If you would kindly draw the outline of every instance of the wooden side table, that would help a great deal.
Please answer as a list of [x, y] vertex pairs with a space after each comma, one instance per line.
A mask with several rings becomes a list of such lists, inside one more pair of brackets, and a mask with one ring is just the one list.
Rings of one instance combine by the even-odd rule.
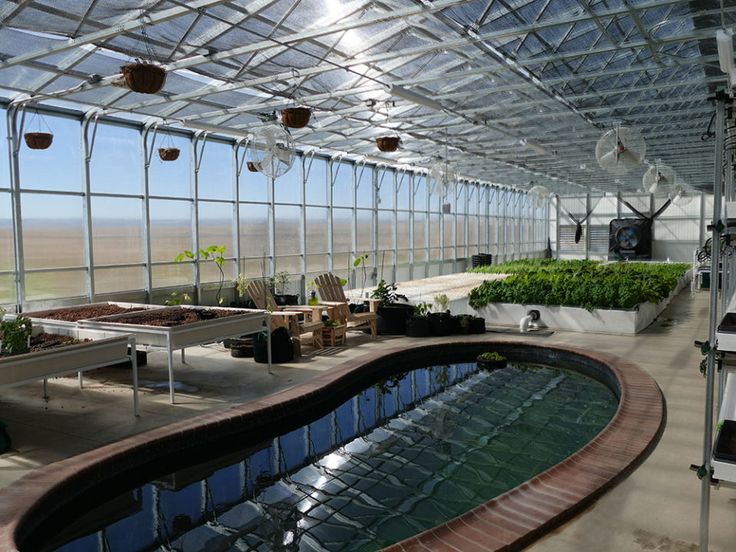
[[326, 347], [332, 347], [345, 344], [346, 332], [347, 324], [340, 324], [340, 325], [329, 327], [324, 327], [320, 330], [313, 332], [315, 347], [321, 348]]

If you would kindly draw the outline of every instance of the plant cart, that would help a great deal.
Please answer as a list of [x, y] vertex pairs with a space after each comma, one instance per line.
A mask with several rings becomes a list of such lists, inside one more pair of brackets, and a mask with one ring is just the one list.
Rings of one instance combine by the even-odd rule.
[[186, 362], [184, 350], [188, 347], [216, 342], [225, 338], [257, 333], [264, 329], [264, 323], [268, 336], [268, 370], [271, 374], [271, 314], [264, 310], [182, 305], [175, 307], [165, 307], [155, 312], [164, 316], [178, 309], [192, 309], [198, 311], [229, 311], [230, 315], [170, 326], [145, 325], [145, 318], [151, 313], [144, 311], [114, 315], [79, 321], [81, 327], [103, 331], [124, 332], [132, 334], [138, 343], [152, 349], [165, 350], [167, 355], [170, 403], [175, 405], [174, 374], [174, 365], [173, 354], [175, 350], [181, 350], [182, 362]]
[[106, 366], [130, 361], [132, 369], [133, 403], [133, 414], [138, 417], [138, 376], [136, 354], [136, 339], [131, 335], [118, 332], [102, 332], [74, 327], [70, 328], [57, 328], [38, 324], [33, 327], [34, 334], [44, 332], [70, 336], [79, 340], [89, 340], [78, 343], [17, 355], [0, 357], [0, 387], [12, 387], [43, 379], [43, 388], [44, 398], [48, 398], [47, 379], [78, 372], [80, 389], [83, 386], [83, 372]]

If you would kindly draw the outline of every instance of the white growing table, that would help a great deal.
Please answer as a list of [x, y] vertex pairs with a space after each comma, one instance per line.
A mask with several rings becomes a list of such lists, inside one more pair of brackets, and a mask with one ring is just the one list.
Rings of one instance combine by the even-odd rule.
[[116, 322], [122, 318], [129, 318], [146, 315], [146, 311], [119, 314], [78, 321], [79, 327], [97, 330], [102, 332], [127, 333], [133, 335], [138, 344], [153, 349], [165, 350], [167, 354], [170, 402], [175, 405], [174, 374], [174, 363], [173, 354], [175, 350], [181, 350], [182, 362], [185, 362], [185, 348], [215, 342], [224, 338], [256, 333], [267, 329], [268, 371], [271, 372], [271, 314], [264, 310], [182, 305], [181, 307], [164, 307], [160, 310], [164, 312], [179, 308], [203, 310], [220, 310], [237, 311], [234, 315], [170, 327]]

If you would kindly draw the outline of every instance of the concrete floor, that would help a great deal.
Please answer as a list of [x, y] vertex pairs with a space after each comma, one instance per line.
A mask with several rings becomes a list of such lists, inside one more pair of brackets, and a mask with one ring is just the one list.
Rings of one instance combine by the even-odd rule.
[[[688, 465], [701, 462], [704, 381], [698, 370], [701, 354], [692, 345], [693, 340], [707, 337], [707, 293], [701, 292], [693, 298], [684, 290], [651, 328], [636, 337], [558, 332], [551, 336], [531, 339], [563, 343], [615, 354], [637, 363], [657, 380], [667, 399], [668, 417], [666, 430], [655, 452], [630, 476], [591, 506], [588, 510], [529, 548], [533, 552], [631, 551], [652, 550], [671, 552], [697, 551], [700, 483]], [[178, 405], [169, 405], [167, 389], [141, 391], [141, 418], [133, 418], [128, 370], [106, 369], [90, 373], [85, 389], [76, 388], [76, 378], [62, 378], [49, 382], [50, 402], [43, 402], [41, 382], [1, 392], [0, 399], [0, 419], [7, 423], [15, 450], [0, 457], [0, 486], [7, 485], [31, 469], [141, 431], [204, 412], [219, 410], [301, 383], [339, 363], [362, 354], [391, 340], [395, 344], [406, 338], [381, 338], [373, 343], [361, 334], [350, 334], [348, 348], [327, 349], [315, 354], [308, 353], [299, 363], [274, 367], [273, 375], [249, 359], [232, 359], [217, 346], [187, 350], [187, 366], [177, 365], [176, 377], [191, 388], [177, 393]], [[728, 488], [713, 492], [711, 507], [711, 550], [719, 552], [736, 551], [736, 492]], [[151, 352], [148, 367], [141, 368], [141, 380], [166, 381], [165, 355]], [[509, 339], [514, 337], [488, 333], [481, 339]]]

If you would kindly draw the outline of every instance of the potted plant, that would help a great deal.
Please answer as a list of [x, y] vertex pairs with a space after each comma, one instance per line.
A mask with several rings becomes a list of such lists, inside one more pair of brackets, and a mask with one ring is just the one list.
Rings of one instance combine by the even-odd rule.
[[476, 360], [480, 369], [492, 370], [504, 368], [507, 366], [508, 362], [507, 358], [497, 352], [484, 352], [478, 356]]
[[423, 302], [416, 305], [414, 312], [406, 321], [406, 335], [410, 337], [428, 337], [432, 334], [431, 330], [431, 326], [428, 315], [431, 308], [431, 304]]
[[[291, 338], [287, 329], [283, 327], [274, 329], [271, 333], [271, 341], [272, 363], [281, 363], [293, 360], [294, 356], [294, 347]], [[253, 344], [253, 356], [256, 363], [268, 363], [268, 336], [265, 329], [256, 335]]]
[[364, 296], [365, 285], [367, 280], [367, 275], [366, 262], [368, 258], [368, 254], [364, 254], [357, 257], [353, 260], [353, 267], [356, 272], [359, 268], [361, 271], [361, 288], [359, 301], [355, 303], [349, 303], [349, 308], [352, 313], [356, 313], [367, 312], [368, 306], [361, 301]]
[[252, 299], [248, 296], [247, 289], [249, 281], [242, 272], [233, 281], [236, 293], [236, 300], [230, 303], [230, 307], [241, 308], [256, 308], [256, 306]]
[[321, 342], [323, 346], [330, 346], [345, 345], [346, 325], [339, 322], [339, 320], [333, 320], [329, 319], [324, 321], [323, 322], [323, 327], [321, 330]]
[[[219, 271], [219, 277], [218, 286], [216, 294], [216, 300], [218, 305], [222, 304], [224, 300], [222, 294], [222, 290], [224, 283], [224, 275], [223, 266], [225, 261], [224, 254], [227, 246], [222, 245], [211, 245], [204, 248], [198, 248], [199, 261], [208, 261], [210, 260], [214, 262]], [[175, 257], [174, 261], [177, 263], [195, 259], [194, 253], [190, 250], [184, 250]]]
[[0, 356], [13, 356], [30, 352], [30, 339], [32, 331], [32, 321], [24, 316], [19, 316], [12, 320], [4, 320], [0, 321]]
[[289, 107], [281, 110], [281, 119], [284, 126], [291, 128], [304, 128], [309, 122], [311, 115], [311, 110], [306, 107]]
[[467, 334], [482, 334], [486, 332], [485, 323], [485, 319], [481, 317], [477, 317], [472, 315], [463, 315], [460, 322], [461, 323], [462, 333]]
[[448, 310], [449, 300], [448, 296], [445, 294], [435, 295], [433, 304], [436, 310], [435, 312], [428, 313], [428, 318], [433, 336], [446, 336], [451, 334], [452, 332], [450, 311]]
[[403, 335], [406, 330], [406, 320], [414, 311], [414, 307], [407, 303], [400, 303], [399, 300], [407, 301], [406, 296], [398, 293], [396, 283], [388, 284], [382, 279], [371, 293], [371, 297], [379, 300], [377, 311], [377, 321], [378, 333], [382, 335]]
[[180, 149], [172, 146], [173, 147], [159, 147], [158, 152], [159, 156], [162, 161], [173, 161], [177, 160], [180, 154]]
[[398, 149], [400, 142], [400, 138], [397, 136], [384, 136], [376, 138], [376, 144], [378, 148], [382, 152], [394, 152]]
[[135, 62], [121, 66], [121, 70], [124, 78], [125, 83], [129, 89], [137, 93], [154, 94], [160, 91], [164, 84], [166, 79], [166, 71], [162, 66], [142, 60], [136, 59]]
[[281, 271], [269, 278], [269, 286], [272, 290], [275, 302], [280, 306], [291, 305], [299, 305], [299, 297], [300, 296], [286, 293], [288, 285], [290, 281], [290, 274], [285, 271]]
[[[35, 120], [37, 129], [36, 131], [29, 131], [24, 133], [24, 140], [28, 148], [36, 150], [44, 150], [50, 147], [53, 141], [53, 134], [50, 128], [41, 114], [35, 111], [31, 120], [28, 126], [31, 127], [31, 123]], [[46, 130], [42, 130], [42, 123]]]

